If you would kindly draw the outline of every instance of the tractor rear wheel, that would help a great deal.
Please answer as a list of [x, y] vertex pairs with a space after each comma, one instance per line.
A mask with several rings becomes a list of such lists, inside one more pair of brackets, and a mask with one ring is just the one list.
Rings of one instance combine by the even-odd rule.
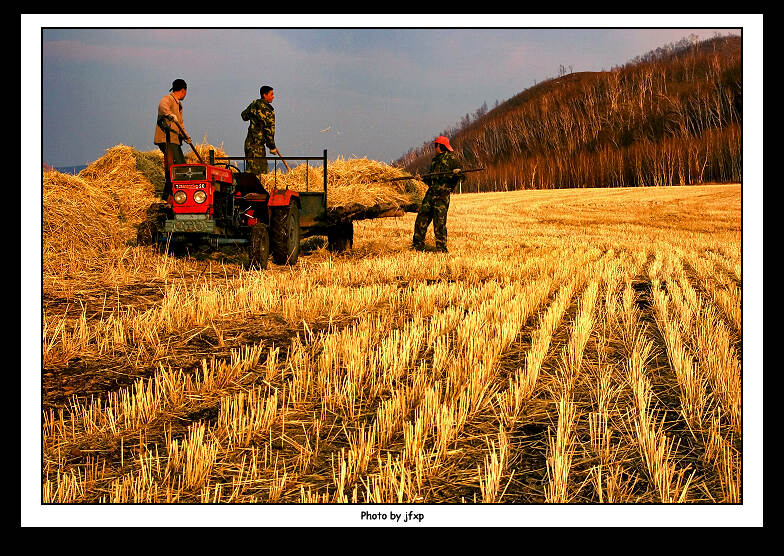
[[348, 221], [336, 225], [330, 228], [327, 235], [328, 239], [328, 250], [335, 252], [341, 252], [349, 250], [353, 247], [353, 221]]
[[249, 259], [251, 265], [263, 270], [267, 268], [268, 261], [270, 250], [269, 236], [267, 226], [263, 223], [257, 223], [252, 229], [251, 234], [249, 252]]
[[294, 265], [297, 261], [300, 250], [300, 246], [301, 232], [299, 222], [299, 212], [298, 208], [294, 203], [287, 207], [274, 207], [271, 212], [270, 240], [271, 252], [274, 262], [281, 265], [285, 264]]

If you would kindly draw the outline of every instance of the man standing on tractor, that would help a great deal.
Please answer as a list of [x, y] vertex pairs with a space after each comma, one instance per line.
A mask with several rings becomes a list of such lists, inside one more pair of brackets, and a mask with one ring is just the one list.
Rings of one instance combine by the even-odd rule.
[[[168, 168], [173, 164], [185, 164], [185, 158], [181, 146], [181, 141], [192, 142], [186, 131], [182, 114], [183, 110], [182, 101], [187, 95], [187, 83], [182, 79], [176, 79], [172, 84], [169, 94], [165, 95], [159, 103], [157, 120], [154, 137], [154, 142], [160, 149], [166, 158], [164, 167]], [[171, 193], [171, 182], [168, 173], [165, 177], [165, 184], [162, 196], [165, 200]]]
[[[274, 91], [272, 87], [265, 85], [260, 88], [261, 98], [255, 100], [241, 113], [242, 121], [250, 121], [244, 147], [246, 158], [266, 156], [265, 147], [269, 148], [271, 154], [276, 154], [280, 156], [275, 144], [275, 119], [274, 108], [270, 105], [274, 98]], [[259, 176], [268, 172], [268, 166], [266, 158], [257, 160], [247, 160], [245, 171]]]
[[447, 252], [447, 229], [446, 224], [451, 192], [463, 178], [455, 155], [447, 137], [439, 136], [432, 142], [436, 151], [427, 174], [440, 173], [445, 175], [427, 176], [422, 180], [429, 186], [423, 199], [415, 223], [412, 247], [419, 251], [424, 250], [424, 241], [428, 226], [432, 220], [437, 252]]

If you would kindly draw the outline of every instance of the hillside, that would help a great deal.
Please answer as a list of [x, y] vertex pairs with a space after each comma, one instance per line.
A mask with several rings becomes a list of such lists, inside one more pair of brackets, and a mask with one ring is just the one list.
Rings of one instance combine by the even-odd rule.
[[[580, 187], [622, 187], [648, 185], [676, 185], [741, 181], [742, 96], [741, 39], [737, 37], [718, 37], [693, 44], [685, 40], [650, 52], [613, 71], [573, 73], [546, 80], [522, 92], [475, 118], [446, 134], [466, 167], [485, 166], [486, 172], [470, 175], [463, 190], [478, 191]], [[423, 146], [402, 156], [396, 163], [412, 172], [425, 170], [431, 156]]]

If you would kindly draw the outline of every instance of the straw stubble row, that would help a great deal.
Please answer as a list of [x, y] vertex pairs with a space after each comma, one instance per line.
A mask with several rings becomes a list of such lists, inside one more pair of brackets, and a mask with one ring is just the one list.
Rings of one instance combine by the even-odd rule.
[[[526, 422], [526, 407], [537, 390], [556, 408], [547, 450], [549, 479], [541, 485], [542, 500], [569, 501], [579, 488], [578, 480], [593, 480], [600, 501], [631, 501], [635, 478], [617, 454], [628, 453], [632, 438], [657, 501], [685, 500], [693, 477], [677, 466], [676, 449], [651, 405], [643, 315], [633, 280], [649, 252], [645, 249], [603, 251], [574, 246], [560, 249], [558, 258], [520, 260], [506, 266], [496, 257], [438, 259], [422, 267], [419, 255], [362, 261], [359, 274], [355, 266], [333, 259], [283, 273], [241, 272], [225, 281], [187, 283], [168, 278], [160, 304], [144, 311], [112, 311], [89, 321], [84, 310], [75, 320], [45, 319], [44, 352], [51, 364], [87, 353], [163, 353], [161, 338], [190, 337], [207, 328], [220, 337], [224, 319], [262, 314], [279, 315], [285, 323], [299, 327], [282, 356], [281, 346], [261, 344], [229, 361], [205, 360], [194, 375], [159, 367], [153, 377], [102, 402], [74, 403], [70, 410], [45, 417], [44, 435], [49, 463], [45, 491], [52, 500], [85, 499], [96, 480], [112, 493], [104, 501], [157, 500], [246, 501], [261, 500], [417, 502], [430, 496], [424, 486], [454, 471], [454, 455], [473, 449], [467, 428], [495, 413], [497, 421], [485, 429], [482, 451], [475, 461], [472, 483], [483, 502], [503, 501], [515, 472], [516, 448], [507, 433]], [[722, 417], [740, 414], [733, 404], [733, 374], [706, 364], [733, 344], [729, 334], [721, 334], [723, 319], [699, 306], [674, 263], [656, 259], [648, 276], [674, 276], [677, 284], [666, 319], [679, 315], [682, 342], [702, 365], [717, 399], [724, 396]], [[91, 475], [63, 472], [68, 447], [108, 435], [125, 442], [140, 434], [152, 437], [155, 426], [171, 416], [210, 406], [217, 409], [215, 421], [198, 423], [127, 460], [122, 472], [110, 465]], [[716, 422], [705, 460], [718, 469], [732, 467], [738, 458], [724, 422]], [[577, 434], [584, 426], [591, 440], [586, 456], [597, 457], [595, 465], [574, 467]], [[631, 387], [634, 410], [623, 417], [620, 377]], [[625, 373], [616, 373], [616, 348], [634, 362]], [[707, 319], [718, 340], [700, 332], [697, 319]], [[511, 371], [501, 367], [511, 353], [523, 353]], [[726, 472], [722, 488], [735, 493], [734, 474]], [[519, 340], [524, 330], [530, 339], [521, 352]], [[575, 307], [574, 317], [562, 323], [569, 307]]]

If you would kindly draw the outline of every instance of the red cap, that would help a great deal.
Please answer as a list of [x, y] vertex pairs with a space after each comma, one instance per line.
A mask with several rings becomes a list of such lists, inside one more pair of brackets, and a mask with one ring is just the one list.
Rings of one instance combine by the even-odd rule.
[[439, 136], [432, 142], [437, 143], [443, 145], [448, 151], [453, 152], [453, 148], [451, 146], [448, 138], [444, 136]]

